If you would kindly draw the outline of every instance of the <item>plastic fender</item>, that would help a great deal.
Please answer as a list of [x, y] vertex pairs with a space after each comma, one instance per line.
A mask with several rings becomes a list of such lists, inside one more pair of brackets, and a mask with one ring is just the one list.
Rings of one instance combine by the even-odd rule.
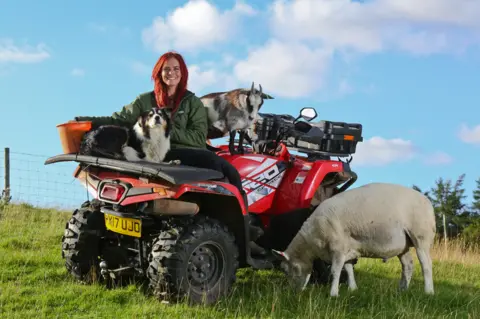
[[227, 183], [217, 182], [200, 182], [202, 183], [184, 184], [179, 186], [177, 192], [171, 197], [176, 199], [186, 193], [190, 192], [203, 193], [207, 193], [226, 196], [231, 196], [236, 197], [243, 215], [247, 215], [247, 211], [244, 202], [243, 198], [238, 189], [233, 185]]
[[308, 207], [310, 202], [319, 186], [322, 182], [327, 174], [333, 172], [343, 172], [344, 170], [343, 163], [336, 161], [321, 161], [313, 164], [310, 174], [307, 175], [303, 184], [301, 193], [301, 197], [299, 201], [299, 208], [304, 208]]
[[136, 195], [126, 197], [124, 200], [119, 203], [119, 205], [124, 206], [125, 206], [137, 203], [151, 201], [152, 201], [156, 199], [165, 198], [168, 196], [161, 195], [157, 193], [152, 193], [148, 194]]

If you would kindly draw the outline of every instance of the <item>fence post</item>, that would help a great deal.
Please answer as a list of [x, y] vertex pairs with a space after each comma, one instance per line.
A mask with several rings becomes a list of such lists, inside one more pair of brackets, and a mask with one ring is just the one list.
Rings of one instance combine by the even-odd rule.
[[9, 149], [7, 146], [4, 150], [4, 188], [3, 192], [2, 197], [4, 203], [8, 203], [11, 199], [10, 192], [10, 154]]

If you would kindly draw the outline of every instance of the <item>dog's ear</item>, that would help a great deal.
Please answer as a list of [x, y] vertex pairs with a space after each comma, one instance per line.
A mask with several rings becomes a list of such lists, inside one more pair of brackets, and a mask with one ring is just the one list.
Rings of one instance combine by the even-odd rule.
[[165, 109], [163, 108], [159, 108], [159, 110], [161, 114], [164, 118], [165, 120], [169, 120], [169, 117]]

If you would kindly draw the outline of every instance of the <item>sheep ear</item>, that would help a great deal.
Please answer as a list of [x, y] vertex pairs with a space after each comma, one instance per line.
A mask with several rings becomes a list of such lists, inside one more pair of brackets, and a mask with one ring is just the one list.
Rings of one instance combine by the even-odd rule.
[[283, 252], [272, 249], [272, 252], [275, 257], [281, 260], [289, 261], [289, 258], [287, 254]]

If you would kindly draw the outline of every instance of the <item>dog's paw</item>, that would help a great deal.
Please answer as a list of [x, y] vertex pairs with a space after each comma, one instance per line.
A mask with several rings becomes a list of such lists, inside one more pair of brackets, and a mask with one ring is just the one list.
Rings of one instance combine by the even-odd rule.
[[167, 163], [167, 164], [174, 165], [180, 165], [181, 163], [181, 161], [179, 160], [172, 160], [168, 162]]

